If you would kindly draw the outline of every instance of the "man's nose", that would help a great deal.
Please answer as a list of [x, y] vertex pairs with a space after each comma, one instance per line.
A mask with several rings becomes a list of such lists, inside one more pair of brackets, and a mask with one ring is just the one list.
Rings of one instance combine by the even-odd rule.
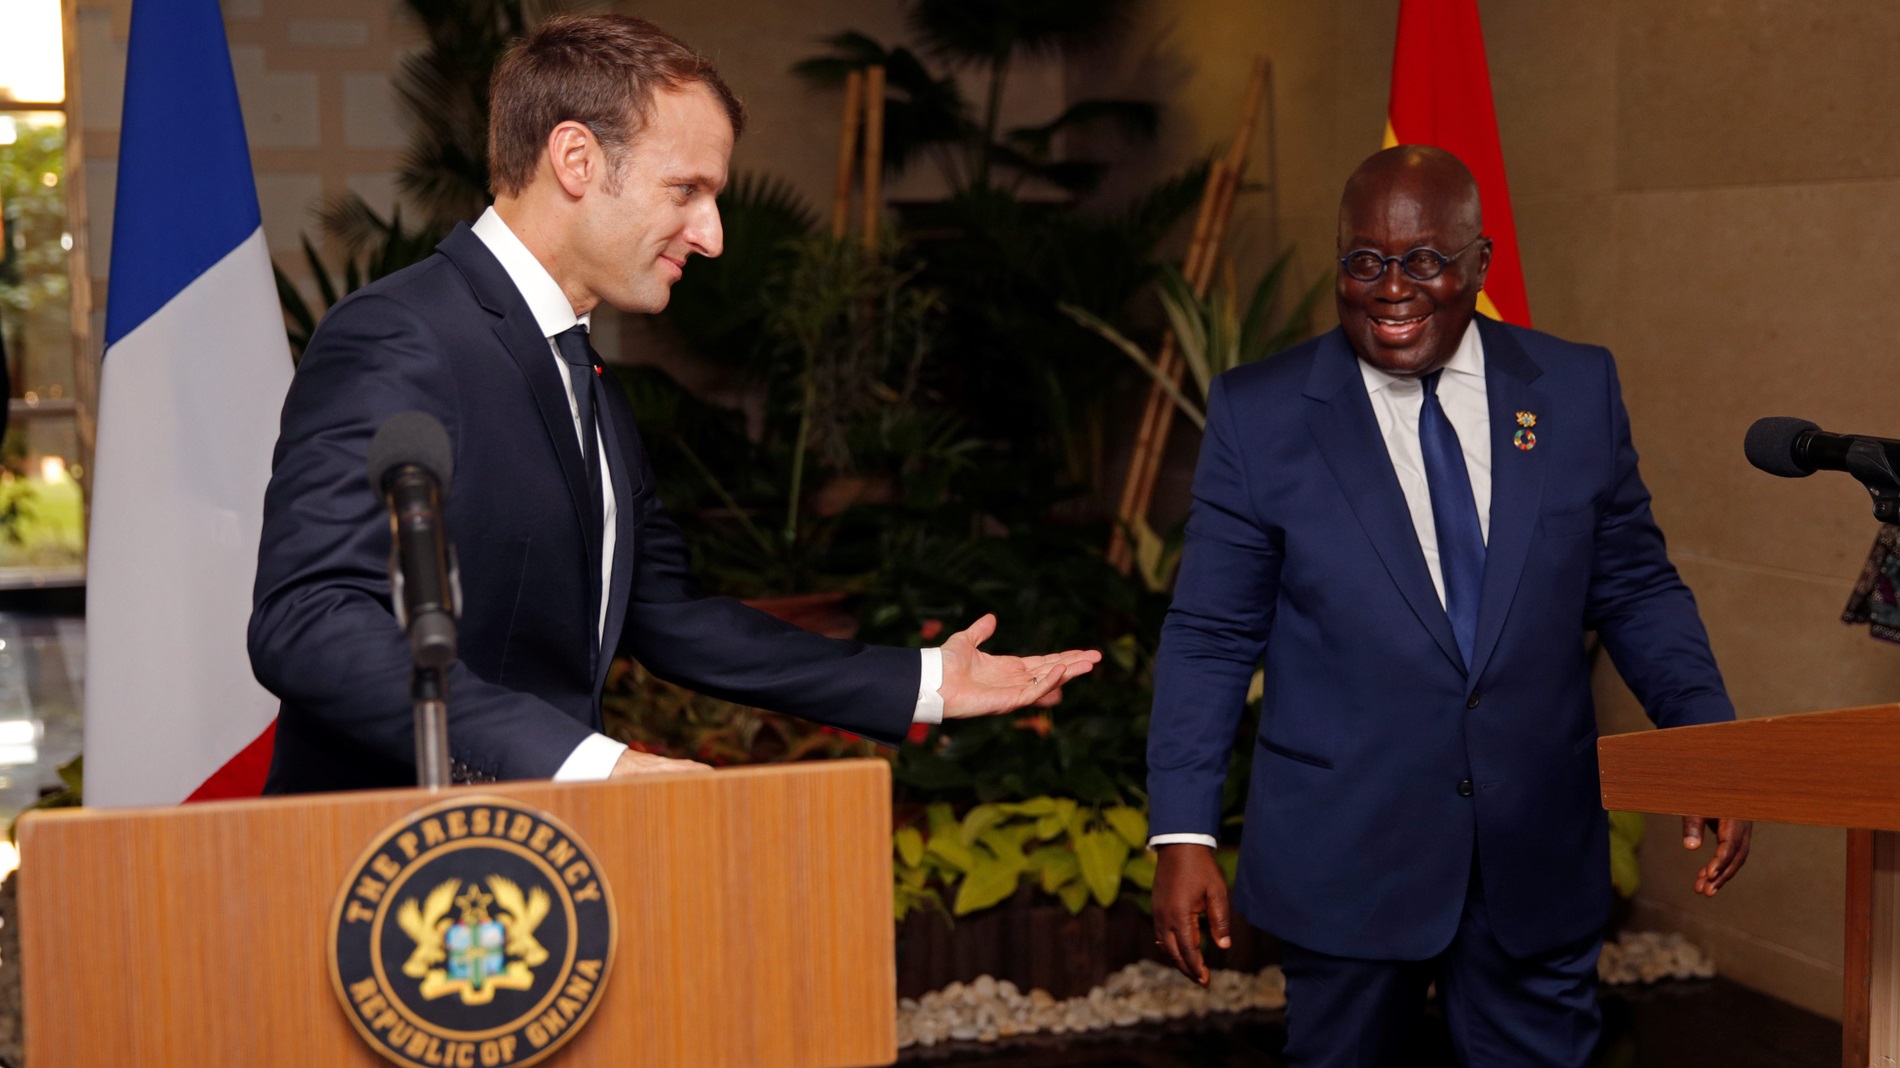
[[716, 202], [710, 202], [698, 209], [690, 222], [686, 236], [693, 251], [709, 258], [717, 258], [723, 252], [723, 228]]
[[1388, 301], [1397, 302], [1409, 299], [1415, 291], [1415, 282], [1404, 271], [1400, 262], [1388, 260], [1385, 265], [1385, 269], [1374, 286], [1375, 297]]

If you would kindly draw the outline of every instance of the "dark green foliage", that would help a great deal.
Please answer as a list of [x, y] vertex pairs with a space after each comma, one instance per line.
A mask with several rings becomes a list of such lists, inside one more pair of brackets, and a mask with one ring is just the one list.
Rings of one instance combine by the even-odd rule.
[[928, 152], [947, 176], [955, 174], [960, 162], [950, 149], [973, 134], [966, 103], [954, 76], [933, 74], [913, 51], [900, 47], [888, 49], [870, 36], [855, 32], [845, 32], [824, 39], [832, 54], [810, 58], [794, 65], [793, 71], [815, 86], [840, 85], [850, 72], [879, 64], [886, 68], [887, 98], [885, 104], [884, 161], [887, 171], [902, 172]]
[[423, 208], [428, 221], [445, 229], [456, 221], [473, 219], [488, 203], [489, 177], [487, 153], [488, 93], [491, 74], [509, 43], [565, 4], [530, 0], [402, 0], [402, 6], [427, 40], [427, 47], [406, 56], [393, 82], [413, 133], [398, 174], [398, 185], [412, 201]]
[[1097, 437], [1103, 399], [1128, 376], [1129, 366], [1110, 346], [1057, 310], [1063, 303], [1085, 308], [1111, 321], [1121, 320], [1139, 291], [1156, 276], [1155, 249], [1175, 224], [1191, 211], [1205, 182], [1206, 164], [1201, 162], [1162, 183], [1118, 214], [1096, 214], [1068, 206], [1028, 202], [995, 188], [965, 190], [940, 203], [918, 207], [906, 215], [906, 226], [930, 237], [916, 246], [922, 282], [943, 293], [946, 305], [959, 311], [948, 319], [941, 345], [959, 356], [934, 383], [964, 414], [978, 438], [1009, 443], [1012, 453], [1025, 457], [1055, 452], [1061, 461], [1040, 466], [1046, 486], [1091, 484], [1101, 448]]
[[683, 276], [673, 287], [665, 318], [698, 356], [729, 366], [757, 373], [768, 353], [768, 319], [774, 311], [771, 287], [784, 277], [794, 253], [793, 243], [816, 232], [817, 216], [786, 180], [766, 175], [738, 173], [718, 200], [725, 237], [725, 252], [716, 259], [692, 257]]
[[385, 221], [358, 198], [341, 201], [334, 209], [340, 219], [348, 219], [352, 240], [346, 242], [342, 270], [333, 273], [306, 235], [301, 239], [306, 264], [318, 293], [318, 304], [312, 305], [280, 266], [273, 264], [273, 272], [284, 313], [293, 359], [299, 360], [323, 315], [345, 296], [368, 283], [424, 259], [432, 253], [443, 234], [427, 227], [412, 231], [404, 227], [399, 208]]
[[914, 0], [909, 9], [909, 23], [930, 54], [950, 68], [975, 68], [985, 74], [988, 86], [979, 112], [963, 96], [953, 76], [933, 73], [910, 48], [889, 48], [866, 34], [848, 31], [826, 39], [832, 53], [797, 63], [792, 70], [818, 85], [838, 84], [848, 72], [879, 64], [886, 68], [885, 166], [899, 172], [927, 152], [951, 187], [961, 190], [989, 188], [998, 167], [1013, 176], [1004, 184], [1013, 190], [1031, 178], [1072, 194], [1095, 189], [1107, 165], [1093, 160], [1056, 158], [1053, 151], [1056, 134], [1098, 125], [1115, 129], [1133, 141], [1153, 138], [1158, 112], [1150, 102], [1130, 100], [1079, 100], [1049, 122], [1007, 130], [1000, 129], [1001, 102], [1011, 66], [1018, 56], [1074, 55], [1114, 37], [1133, 8], [1132, 0]]

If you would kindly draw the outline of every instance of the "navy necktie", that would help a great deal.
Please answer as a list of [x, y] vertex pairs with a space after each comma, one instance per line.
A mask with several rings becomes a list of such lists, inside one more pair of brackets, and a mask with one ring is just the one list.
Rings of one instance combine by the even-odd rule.
[[[569, 377], [580, 426], [580, 436], [588, 489], [588, 513], [595, 519], [596, 529], [602, 521], [602, 477], [599, 448], [597, 405], [599, 385], [596, 358], [589, 342], [587, 327], [578, 324], [554, 338], [561, 356], [570, 368]], [[598, 538], [601, 532], [597, 528], [593, 535]]]
[[1456, 432], [1435, 394], [1443, 368], [1422, 378], [1423, 394], [1419, 423], [1419, 436], [1432, 507], [1447, 614], [1468, 670], [1473, 657], [1485, 555], [1484, 540], [1463, 451]]

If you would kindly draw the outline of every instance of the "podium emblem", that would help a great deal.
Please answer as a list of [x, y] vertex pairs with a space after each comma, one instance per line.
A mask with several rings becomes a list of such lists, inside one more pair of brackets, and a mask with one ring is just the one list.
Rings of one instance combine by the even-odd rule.
[[396, 1064], [421, 1068], [445, 1065], [524, 1066], [536, 1063], [563, 1046], [590, 1018], [608, 976], [615, 940], [613, 903], [593, 855], [565, 824], [545, 812], [496, 797], [469, 797], [418, 810], [385, 829], [351, 869], [333, 907], [331, 969], [335, 992], [356, 1030], [378, 1053]]

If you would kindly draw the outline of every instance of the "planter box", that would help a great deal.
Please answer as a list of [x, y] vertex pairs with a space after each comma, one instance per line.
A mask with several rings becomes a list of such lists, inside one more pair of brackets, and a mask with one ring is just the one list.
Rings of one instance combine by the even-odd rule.
[[[1165, 951], [1154, 944], [1152, 918], [1130, 903], [1120, 901], [1107, 910], [1092, 904], [1074, 917], [1057, 901], [1026, 886], [999, 906], [948, 922], [942, 915], [926, 910], [915, 911], [897, 926], [898, 996], [913, 998], [955, 982], [968, 982], [984, 974], [1013, 983], [1024, 992], [1040, 987], [1058, 999], [1084, 995], [1118, 969], [1147, 958], [1168, 963]], [[1254, 971], [1280, 960], [1279, 944], [1243, 921], [1236, 923], [1231, 950], [1213, 949], [1207, 958], [1211, 967]]]

